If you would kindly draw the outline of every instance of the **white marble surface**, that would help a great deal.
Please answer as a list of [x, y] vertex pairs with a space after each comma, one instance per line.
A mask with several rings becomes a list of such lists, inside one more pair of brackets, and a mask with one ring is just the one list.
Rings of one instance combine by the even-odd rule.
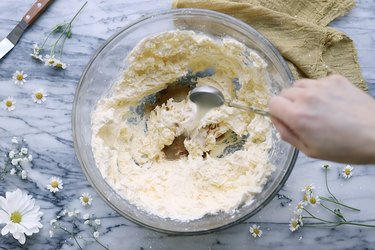
[[[306, 184], [313, 183], [321, 194], [325, 194], [323, 173], [321, 166], [324, 162], [299, 155], [296, 165], [289, 179], [277, 197], [259, 213], [245, 222], [226, 230], [206, 235], [184, 237], [170, 236], [145, 229], [130, 222], [118, 215], [101, 200], [90, 186], [82, 172], [74, 152], [71, 131], [71, 117], [72, 103], [76, 87], [83, 69], [94, 52], [103, 42], [119, 28], [144, 15], [156, 11], [170, 8], [171, 0], [114, 0], [110, 1], [98, 0], [90, 0], [86, 8], [78, 18], [73, 29], [74, 36], [66, 43], [64, 60], [71, 66], [65, 71], [56, 71], [33, 62], [29, 55], [33, 43], [40, 42], [51, 27], [60, 21], [70, 18], [82, 4], [82, 0], [61, 0], [55, 2], [50, 8], [24, 35], [15, 49], [0, 62], [0, 101], [11, 95], [17, 100], [16, 108], [12, 113], [0, 109], [0, 163], [4, 160], [4, 155], [13, 136], [21, 136], [27, 139], [31, 151], [35, 159], [29, 171], [29, 181], [21, 181], [15, 177], [9, 177], [0, 182], [0, 195], [17, 187], [27, 190], [37, 199], [44, 212], [42, 232], [27, 239], [27, 245], [21, 246], [11, 237], [0, 236], [0, 249], [77, 249], [72, 240], [65, 241], [64, 237], [48, 238], [49, 220], [64, 208], [80, 208], [78, 197], [84, 190], [93, 194], [94, 200], [91, 210], [102, 219], [101, 240], [112, 249], [274, 249], [278, 248], [289, 249], [305, 248], [334, 249], [375, 249], [375, 229], [344, 226], [333, 229], [309, 228], [293, 233], [288, 230], [288, 223], [295, 203], [301, 198], [300, 189]], [[363, 73], [373, 95], [375, 94], [375, 2], [371, 0], [358, 0], [358, 7], [347, 16], [334, 22], [333, 26], [347, 33], [355, 40], [359, 53], [359, 58]], [[375, 224], [375, 214], [373, 208], [375, 204], [375, 166], [355, 166], [354, 177], [346, 181], [338, 175], [344, 165], [333, 163], [328, 177], [333, 191], [344, 201], [354, 206], [361, 208], [361, 212], [347, 214], [352, 220]], [[34, 0], [0, 0], [0, 38], [5, 37], [22, 17]], [[44, 188], [51, 175], [61, 176], [64, 181], [64, 190], [55, 197]], [[33, 89], [43, 87], [49, 94], [47, 101], [42, 105], [33, 104], [30, 96]], [[29, 74], [29, 80], [22, 88], [13, 84], [11, 76], [18, 69], [23, 70]], [[258, 223], [264, 231], [263, 237], [259, 239], [252, 238], [247, 231], [254, 222]], [[94, 244], [87, 244], [86, 249], [102, 249]]]

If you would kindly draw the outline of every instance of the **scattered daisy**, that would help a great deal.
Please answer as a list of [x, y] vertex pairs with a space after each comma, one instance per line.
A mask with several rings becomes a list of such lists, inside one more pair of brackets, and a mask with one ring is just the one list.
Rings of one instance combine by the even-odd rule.
[[8, 155], [10, 159], [13, 159], [16, 153], [16, 151], [15, 153], [12, 149], [12, 151], [10, 151]]
[[251, 235], [255, 238], [257, 237], [261, 237], [262, 235], [262, 230], [260, 230], [260, 226], [259, 226], [255, 224], [254, 224], [250, 227], [249, 231]]
[[28, 156], [28, 160], [29, 162], [33, 161], [33, 157], [30, 153]]
[[21, 178], [23, 179], [27, 179], [27, 171], [26, 170], [22, 170], [21, 173]]
[[18, 144], [18, 142], [17, 137], [13, 137], [11, 141], [13, 144]]
[[29, 195], [25, 192], [24, 192], [19, 189], [14, 190], [16, 191], [10, 192], [6, 192], [5, 198], [0, 196], [0, 223], [6, 223], [5, 227], [1, 230], [1, 234], [4, 235], [11, 233], [15, 239], [19, 240], [19, 243], [24, 244], [26, 240], [25, 235], [30, 236], [34, 233], [38, 233], [40, 228], [44, 227], [40, 222], [43, 213], [39, 211], [40, 207], [35, 205], [35, 200]]
[[301, 227], [303, 226], [303, 224], [302, 217], [300, 216], [296, 218], [292, 218], [290, 221], [289, 226], [290, 231], [293, 232], [297, 230]]
[[310, 193], [311, 192], [316, 188], [311, 184], [306, 186], [302, 189], [302, 192]]
[[86, 214], [83, 214], [82, 218], [85, 220], [87, 220], [91, 217], [90, 216], [87, 212]]
[[101, 220], [99, 219], [95, 219], [94, 222], [96, 225], [101, 225]]
[[93, 234], [94, 238], [98, 238], [99, 236], [99, 232], [97, 231], [96, 230]]
[[67, 65], [60, 60], [56, 59], [55, 65], [53, 65], [57, 68], [64, 69], [66, 69]]
[[16, 101], [11, 97], [6, 98], [8, 99], [3, 100], [3, 105], [2, 105], [4, 110], [11, 111], [15, 109], [15, 105]]
[[13, 75], [14, 83], [17, 85], [23, 85], [26, 81], [26, 79], [28, 75], [23, 72], [24, 71], [19, 71], [17, 70]]
[[32, 97], [34, 102], [40, 104], [46, 101], [46, 96], [48, 96], [43, 89], [39, 89], [34, 91]]
[[56, 177], [51, 177], [50, 180], [50, 184], [47, 185], [47, 187], [50, 191], [51, 192], [55, 193], [62, 189], [63, 189], [63, 182], [60, 178]]
[[90, 194], [86, 193], [83, 193], [80, 198], [80, 201], [83, 206], [87, 206], [88, 205], [90, 206], [92, 204], [92, 200], [93, 200]]
[[318, 204], [320, 204], [320, 200], [319, 197], [315, 196], [310, 196], [308, 200], [309, 204], [312, 204], [310, 205], [314, 206]]
[[342, 173], [345, 179], [348, 179], [352, 177], [353, 173], [353, 167], [352, 167], [349, 165], [347, 165], [342, 171]]
[[15, 167], [14, 169], [13, 167], [10, 171], [10, 175], [15, 175], [16, 171]]
[[42, 48], [40, 48], [37, 44], [33, 44], [33, 52], [34, 53], [30, 54], [34, 59], [38, 60], [43, 61], [42, 55], [40, 55], [41, 50], [42, 52]]
[[53, 54], [52, 56], [51, 56], [47, 54], [46, 56], [45, 54], [44, 61], [46, 66], [55, 66], [56, 60]]
[[17, 166], [19, 163], [19, 159], [12, 159], [11, 163], [13, 166]]
[[51, 239], [54, 235], [54, 231], [53, 230], [49, 230], [49, 236]]
[[301, 214], [303, 212], [304, 206], [304, 202], [299, 202], [296, 206], [296, 210], [293, 212], [296, 214]]
[[27, 154], [28, 153], [28, 149], [26, 148], [21, 148], [20, 152], [23, 154]]

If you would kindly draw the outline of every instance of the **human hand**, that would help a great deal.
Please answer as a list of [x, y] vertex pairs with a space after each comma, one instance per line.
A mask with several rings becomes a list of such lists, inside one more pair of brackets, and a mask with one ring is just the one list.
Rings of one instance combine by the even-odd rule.
[[317, 80], [313, 80], [303, 79], [295, 82], [293, 86], [283, 90], [279, 96], [275, 96], [270, 99], [269, 106], [272, 121], [281, 135], [282, 139], [290, 143], [311, 157], [339, 162], [350, 163], [375, 163], [375, 100], [370, 96], [356, 87], [344, 77], [337, 75], [333, 75], [328, 77]]

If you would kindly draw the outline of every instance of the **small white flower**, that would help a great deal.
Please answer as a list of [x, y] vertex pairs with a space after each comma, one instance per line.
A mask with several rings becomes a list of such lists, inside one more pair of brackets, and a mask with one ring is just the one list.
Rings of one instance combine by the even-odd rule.
[[15, 109], [15, 107], [16, 101], [11, 97], [6, 98], [4, 101], [3, 99], [3, 103], [2, 107], [4, 110], [11, 111]]
[[28, 160], [30, 163], [33, 159], [33, 157], [30, 153], [28, 156]]
[[47, 54], [46, 56], [45, 54], [44, 61], [46, 66], [55, 66], [56, 60], [53, 54], [52, 56], [51, 56]]
[[30, 236], [34, 233], [38, 233], [40, 228], [44, 227], [40, 222], [43, 213], [39, 211], [40, 207], [35, 205], [35, 200], [29, 195], [25, 192], [24, 192], [19, 189], [14, 190], [16, 191], [10, 192], [6, 192], [5, 198], [0, 196], [0, 224], [6, 223], [5, 227], [1, 230], [1, 234], [4, 235], [11, 233], [15, 239], [19, 240], [19, 243], [24, 244], [26, 240], [25, 235]]
[[18, 144], [18, 142], [17, 137], [13, 137], [11, 141], [13, 144]]
[[53, 230], [49, 230], [49, 236], [51, 239], [54, 235], [54, 231]]
[[305, 186], [303, 190], [302, 188], [302, 192], [309, 193], [310, 193], [316, 188], [311, 184], [306, 186]]
[[21, 177], [22, 179], [26, 179], [27, 177], [27, 171], [26, 170], [22, 170], [21, 173]]
[[80, 198], [80, 201], [83, 206], [91, 205], [92, 204], [92, 200], [93, 200], [90, 194], [88, 193], [83, 193]]
[[57, 68], [62, 69], [66, 69], [67, 65], [60, 60], [58, 59], [56, 59], [54, 66]]
[[10, 171], [10, 175], [15, 175], [16, 171], [15, 167], [14, 169], [13, 167]]
[[23, 85], [26, 81], [25, 77], [29, 76], [22, 71], [18, 71], [18, 69], [13, 75], [13, 77], [11, 78], [13, 78], [15, 82], [13, 82], [17, 85]]
[[257, 237], [261, 237], [262, 235], [262, 230], [260, 230], [260, 226], [259, 226], [255, 224], [254, 224], [250, 227], [249, 231], [251, 235], [255, 238]]
[[90, 216], [87, 212], [85, 215], [84, 213], [82, 217], [84, 220], [88, 220]]
[[101, 225], [101, 220], [99, 219], [95, 219], [94, 222], [96, 225]]
[[40, 48], [37, 44], [33, 44], [33, 52], [34, 53], [30, 54], [34, 59], [38, 60], [43, 61], [43, 59], [41, 55], [40, 54], [41, 50], [42, 52], [42, 48]]
[[98, 238], [99, 236], [99, 232], [97, 231], [96, 230], [93, 234], [94, 238]]
[[52, 219], [51, 221], [50, 219], [50, 225], [54, 225], [57, 221], [56, 219]]
[[314, 207], [315, 205], [320, 204], [320, 198], [317, 196], [310, 196], [308, 200], [308, 203], [312, 205]]
[[47, 187], [51, 193], [52, 192], [55, 193], [62, 189], [63, 189], [63, 182], [60, 178], [56, 177], [51, 177], [50, 180], [50, 184], [47, 185]]
[[349, 165], [347, 165], [342, 171], [342, 173], [345, 179], [348, 179], [352, 177], [353, 173], [353, 167], [352, 167]]
[[12, 159], [11, 163], [13, 166], [17, 166], [19, 163], [19, 159]]
[[90, 220], [85, 220], [84, 223], [86, 225], [90, 224]]
[[10, 151], [8, 155], [10, 159], [13, 159], [16, 153], [12, 150], [13, 151]]
[[304, 208], [304, 202], [299, 202], [296, 206], [296, 210], [293, 212], [298, 215], [302, 213]]
[[27, 154], [28, 153], [28, 149], [26, 148], [21, 148], [21, 150], [20, 150], [22, 154]]
[[300, 216], [296, 218], [292, 218], [290, 221], [289, 226], [290, 231], [293, 232], [297, 230], [301, 227], [303, 226], [303, 224], [302, 217]]
[[40, 104], [46, 101], [46, 96], [48, 96], [43, 89], [39, 89], [34, 91], [32, 97], [34, 102]]

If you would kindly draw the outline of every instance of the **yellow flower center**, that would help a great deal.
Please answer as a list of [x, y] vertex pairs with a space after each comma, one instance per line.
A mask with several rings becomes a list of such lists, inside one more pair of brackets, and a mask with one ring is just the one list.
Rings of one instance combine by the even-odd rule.
[[303, 201], [308, 201], [308, 195], [306, 194], [304, 194], [303, 199]]
[[14, 223], [20, 223], [22, 219], [22, 217], [21, 212], [20, 214], [17, 210], [16, 212], [13, 212], [10, 217], [10, 220]]
[[310, 197], [310, 203], [314, 205], [315, 203], [316, 205], [316, 201], [317, 202], [315, 197]]
[[85, 196], [83, 196], [83, 199], [82, 199], [84, 203], [88, 203], [89, 201], [89, 197]]
[[298, 221], [294, 220], [296, 221], [292, 221], [292, 223], [291, 223], [293, 228], [295, 228], [299, 225]]
[[345, 173], [346, 175], [350, 175], [351, 174], [351, 170], [349, 169], [345, 169]]
[[40, 100], [41, 99], [43, 98], [43, 93], [39, 92], [36, 92], [35, 95], [36, 98]]
[[13, 102], [11, 100], [7, 100], [5, 103], [5, 104], [8, 108], [13, 106]]
[[48, 63], [50, 64], [54, 64], [55, 63], [54, 59], [49, 59]]
[[24, 78], [22, 74], [17, 74], [16, 78], [18, 81], [22, 81]]
[[254, 234], [259, 235], [260, 232], [259, 229], [255, 228], [253, 230]]
[[51, 181], [51, 187], [56, 188], [57, 188], [59, 183], [57, 182], [59, 181]]

